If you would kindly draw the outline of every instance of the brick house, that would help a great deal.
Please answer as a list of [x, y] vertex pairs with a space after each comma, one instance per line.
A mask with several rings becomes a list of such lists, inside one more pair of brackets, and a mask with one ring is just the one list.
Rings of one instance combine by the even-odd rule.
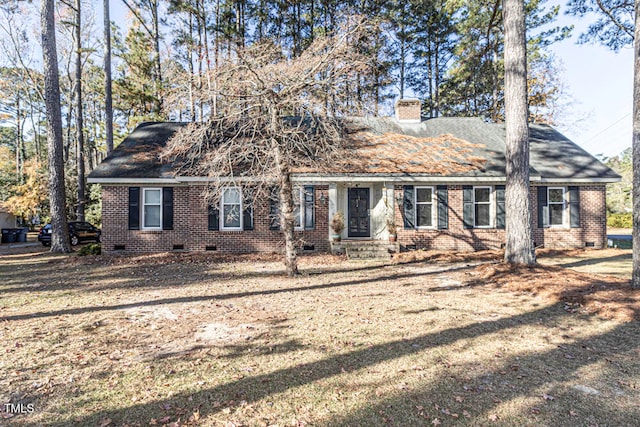
[[[419, 101], [401, 100], [396, 103], [396, 117], [351, 119], [350, 124], [350, 152], [345, 154], [345, 162], [324, 173], [300, 170], [291, 176], [296, 188], [296, 232], [302, 243], [301, 250], [329, 251], [331, 247], [329, 221], [340, 210], [347, 219], [342, 241], [389, 241], [388, 223], [396, 222], [399, 248], [471, 250], [499, 248], [504, 244], [505, 129], [503, 125], [488, 123], [478, 118], [440, 118], [421, 120]], [[240, 252], [278, 252], [283, 240], [275, 219], [273, 202], [268, 200], [246, 203], [243, 189], [227, 187], [213, 207], [202, 198], [207, 178], [177, 175], [170, 163], [162, 163], [158, 155], [172, 134], [183, 125], [178, 123], [147, 123], [139, 126], [90, 174], [88, 182], [102, 185], [103, 251], [152, 252], [174, 250]], [[606, 241], [605, 185], [621, 179], [616, 173], [548, 125], [530, 125], [530, 173], [535, 245], [549, 247], [605, 247]]]

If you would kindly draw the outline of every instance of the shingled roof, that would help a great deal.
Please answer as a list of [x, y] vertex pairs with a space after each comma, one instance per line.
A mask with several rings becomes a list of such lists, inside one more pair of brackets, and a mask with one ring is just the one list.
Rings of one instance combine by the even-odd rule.
[[[365, 175], [399, 177], [427, 177], [486, 178], [498, 179], [505, 177], [505, 125], [488, 123], [478, 118], [437, 118], [425, 120], [419, 123], [403, 123], [389, 118], [353, 118], [348, 120], [350, 147], [344, 158], [349, 160], [336, 165], [322, 176], [358, 176]], [[160, 161], [159, 155], [170, 137], [185, 123], [141, 123], [89, 176], [89, 182], [124, 182], [131, 179], [139, 180], [170, 179], [178, 178], [172, 164]], [[561, 181], [569, 180], [611, 182], [619, 180], [619, 175], [550, 126], [534, 124], [530, 126], [530, 175], [532, 180]], [[308, 176], [319, 175], [313, 171], [297, 170], [298, 174]]]

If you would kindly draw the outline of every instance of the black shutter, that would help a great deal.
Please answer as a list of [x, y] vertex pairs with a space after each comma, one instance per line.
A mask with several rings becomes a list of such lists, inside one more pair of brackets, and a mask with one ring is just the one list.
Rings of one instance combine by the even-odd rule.
[[539, 186], [537, 192], [538, 190], [538, 204], [537, 208], [538, 214], [538, 228], [543, 228], [548, 226], [549, 222], [549, 217], [547, 187], [545, 186]]
[[173, 187], [163, 187], [162, 192], [162, 230], [173, 230]]
[[506, 213], [505, 204], [505, 185], [498, 185], [495, 187], [496, 203], [496, 229], [506, 229], [506, 222], [505, 217]]
[[315, 215], [314, 202], [315, 198], [313, 186], [305, 186], [304, 189], [303, 199], [304, 203], [304, 220], [305, 218], [304, 229], [307, 230], [311, 230], [315, 228]]
[[219, 229], [219, 210], [217, 206], [212, 205], [208, 205], [208, 230], [211, 231], [218, 231]]
[[415, 213], [414, 186], [403, 186], [403, 190], [404, 194], [403, 199], [404, 223], [404, 229], [410, 229], [415, 228]]
[[570, 228], [580, 228], [580, 198], [579, 187], [575, 186], [568, 187], [569, 199], [570, 221]]
[[448, 229], [448, 189], [446, 185], [437, 185], [437, 197], [438, 205], [437, 209], [438, 215], [438, 229]]
[[473, 192], [473, 186], [463, 186], [463, 226], [466, 230], [474, 227], [474, 215]]
[[[254, 230], [254, 209], [253, 205], [254, 203], [253, 192], [250, 188], [246, 190], [247, 196], [245, 202], [243, 206], [243, 230]], [[244, 197], [244, 191], [243, 194]]]
[[131, 230], [140, 230], [140, 187], [129, 187], [128, 216], [128, 228]]
[[275, 186], [270, 189], [269, 206], [269, 230], [280, 230], [280, 222], [279, 203], [278, 190]]

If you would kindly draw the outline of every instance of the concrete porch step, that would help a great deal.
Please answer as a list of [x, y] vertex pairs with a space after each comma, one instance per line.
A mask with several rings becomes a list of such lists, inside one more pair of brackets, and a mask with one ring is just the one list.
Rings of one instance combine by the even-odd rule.
[[332, 251], [335, 253], [346, 253], [348, 259], [382, 259], [386, 260], [391, 258], [391, 254], [399, 251], [398, 243], [379, 240], [344, 240], [340, 242], [332, 242]]

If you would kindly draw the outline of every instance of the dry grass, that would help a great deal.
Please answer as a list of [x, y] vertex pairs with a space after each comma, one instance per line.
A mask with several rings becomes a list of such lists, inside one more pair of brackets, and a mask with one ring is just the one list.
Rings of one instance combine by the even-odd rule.
[[302, 277], [286, 279], [280, 263], [267, 256], [237, 257], [171, 254], [125, 258], [54, 256], [47, 253], [4, 254], [0, 260], [0, 337], [4, 346], [0, 364], [0, 403], [33, 404], [33, 413], [18, 415], [0, 413], [0, 423], [20, 426], [63, 425], [347, 426], [492, 425], [640, 425], [640, 374], [638, 306], [639, 292], [629, 290], [625, 279], [581, 273], [555, 266], [511, 269], [496, 262], [501, 254], [488, 252], [475, 254], [414, 253], [398, 257], [392, 264], [356, 263], [329, 256], [302, 257]]

